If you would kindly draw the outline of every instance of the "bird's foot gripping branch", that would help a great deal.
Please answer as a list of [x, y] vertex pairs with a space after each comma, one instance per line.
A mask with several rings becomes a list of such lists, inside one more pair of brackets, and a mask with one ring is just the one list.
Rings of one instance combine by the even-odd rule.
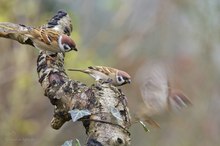
[[97, 83], [89, 87], [82, 83], [78, 81], [69, 79], [64, 69], [64, 53], [57, 53], [57, 55], [51, 56], [55, 59], [48, 58], [48, 55], [43, 52], [41, 52], [38, 58], [37, 63], [37, 70], [39, 77], [39, 81], [45, 91], [45, 97], [46, 95], [54, 106], [54, 111], [53, 118], [51, 122], [51, 126], [55, 129], [59, 129], [64, 123], [71, 120], [74, 122], [78, 121], [82, 121], [88, 136], [87, 145], [88, 146], [94, 145], [99, 146], [104, 145], [102, 146], [112, 145], [117, 146], [130, 145], [130, 133], [127, 131], [130, 126], [130, 117], [126, 99], [125, 95], [121, 91], [115, 87], [108, 83]]

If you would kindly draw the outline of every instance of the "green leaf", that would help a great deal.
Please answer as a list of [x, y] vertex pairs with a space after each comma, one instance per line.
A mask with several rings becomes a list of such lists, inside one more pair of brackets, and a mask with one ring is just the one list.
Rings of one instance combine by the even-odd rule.
[[73, 140], [68, 140], [70, 141], [65, 141], [63, 145], [61, 146], [72, 146], [72, 144]]
[[139, 121], [139, 122], [142, 126], [144, 128], [145, 132], [150, 132], [149, 128], [148, 130], [147, 128], [143, 121]]
[[117, 119], [123, 121], [123, 120], [119, 111], [117, 111], [119, 110], [113, 107], [111, 107], [111, 114]]
[[85, 116], [91, 115], [91, 112], [89, 110], [85, 109], [87, 110], [83, 110], [75, 109], [68, 112], [71, 114], [71, 119], [72, 117], [73, 122], [75, 122], [81, 118]]
[[75, 142], [76, 145], [74, 146], [81, 146], [81, 145], [78, 139], [76, 139], [76, 144]]

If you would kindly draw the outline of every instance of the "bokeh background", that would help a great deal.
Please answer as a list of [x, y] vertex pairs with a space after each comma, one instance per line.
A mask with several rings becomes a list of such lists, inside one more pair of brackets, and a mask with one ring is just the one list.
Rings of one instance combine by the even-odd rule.
[[[90, 65], [99, 65], [112, 66], [127, 71], [134, 77], [138, 68], [149, 62], [169, 62], [173, 67], [172, 73], [173, 87], [181, 89], [193, 101], [193, 106], [188, 109], [181, 112], [169, 114], [162, 114], [155, 117], [156, 121], [160, 124], [161, 128], [156, 129], [149, 126], [150, 132], [146, 133], [140, 125], [133, 125], [130, 129], [132, 140], [132, 146], [216, 146], [220, 144], [220, 89], [220, 18], [220, 0], [214, 0], [112, 0], [94, 0], [92, 1], [86, 0], [0, 0], [0, 22], [6, 21], [34, 26], [38, 26], [46, 22], [60, 9], [66, 10], [72, 18], [74, 30], [71, 37], [75, 39], [79, 50], [77, 53], [73, 52], [67, 54], [65, 60], [65, 68], [85, 68]], [[38, 55], [38, 51], [32, 47], [22, 45], [14, 41], [0, 38], [0, 145], [5, 146], [38, 146], [61, 145], [67, 140], [78, 138], [83, 145], [86, 139], [85, 130], [80, 122], [74, 123], [70, 122], [65, 124], [60, 130], [54, 130], [50, 127], [50, 123], [53, 112], [53, 107], [45, 96], [43, 90], [38, 82], [36, 67], [36, 60]], [[131, 112], [136, 113], [140, 109], [144, 110], [144, 104], [137, 87], [133, 84], [121, 87], [128, 98], [129, 107]], [[71, 78], [79, 80], [89, 85], [94, 81], [88, 76], [77, 73], [74, 74], [68, 73]]]

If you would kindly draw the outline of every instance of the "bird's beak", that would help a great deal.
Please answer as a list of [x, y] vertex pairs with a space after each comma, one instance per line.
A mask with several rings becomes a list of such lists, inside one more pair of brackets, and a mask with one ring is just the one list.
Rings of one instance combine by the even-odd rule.
[[130, 78], [129, 80], [128, 78], [127, 83], [129, 83], [130, 85], [131, 82]]
[[74, 46], [73, 50], [77, 51], [79, 50], [75, 47]]

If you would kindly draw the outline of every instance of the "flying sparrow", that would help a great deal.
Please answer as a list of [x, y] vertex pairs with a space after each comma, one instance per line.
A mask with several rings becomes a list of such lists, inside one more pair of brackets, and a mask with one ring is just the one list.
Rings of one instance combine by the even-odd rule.
[[148, 115], [149, 116], [155, 115], [163, 113], [167, 111], [172, 111], [176, 112], [188, 107], [192, 104], [189, 98], [181, 91], [174, 88], [170, 85], [169, 74], [170, 74], [167, 69], [165, 65], [161, 63], [155, 63], [153, 64], [149, 64], [145, 65], [139, 69], [136, 75], [136, 79], [139, 85], [141, 95], [143, 100], [145, 104], [144, 113]]
[[77, 71], [82, 72], [88, 74], [92, 77], [97, 81], [101, 81], [99, 80], [106, 81], [110, 81], [112, 85], [117, 86], [121, 86], [128, 83], [131, 83], [131, 78], [129, 74], [125, 72], [124, 71], [109, 67], [99, 66], [91, 66], [84, 70], [78, 69], [67, 69], [70, 71]]

